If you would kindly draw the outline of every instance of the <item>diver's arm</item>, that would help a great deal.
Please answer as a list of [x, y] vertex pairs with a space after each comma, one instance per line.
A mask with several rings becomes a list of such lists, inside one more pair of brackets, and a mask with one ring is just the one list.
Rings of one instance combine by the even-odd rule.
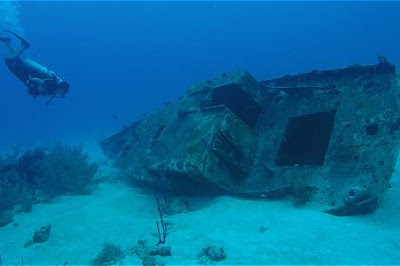
[[35, 98], [41, 95], [41, 94], [44, 89], [43, 90], [44, 81], [38, 78], [33, 78], [29, 76], [28, 80], [25, 83], [29, 94], [33, 96]]
[[52, 78], [46, 78], [48, 79], [43, 79], [41, 80], [45, 82], [50, 81], [55, 81], [58, 79]]
[[55, 83], [60, 84], [63, 80], [55, 74], [51, 77], [53, 78], [49, 78], [41, 79], [45, 82], [57, 82]]
[[30, 77], [29, 78], [26, 82], [27, 85], [36, 85], [40, 86], [38, 85], [42, 85], [46, 82], [43, 80], [38, 78], [34, 78]]

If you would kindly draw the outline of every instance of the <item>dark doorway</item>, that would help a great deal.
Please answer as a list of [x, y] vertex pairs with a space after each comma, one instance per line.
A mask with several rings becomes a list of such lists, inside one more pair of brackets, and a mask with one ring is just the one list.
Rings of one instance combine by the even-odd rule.
[[240, 86], [236, 84], [229, 84], [227, 85], [221, 86], [214, 88], [212, 96], [212, 105], [225, 105], [238, 117], [245, 123], [250, 127], [253, 128], [256, 126], [261, 109], [260, 105]]
[[282, 140], [276, 163], [277, 165], [286, 166], [298, 164], [299, 165], [324, 165], [325, 157], [327, 151], [334, 123], [334, 119], [336, 111], [329, 111], [327, 112], [323, 112], [305, 115], [290, 117], [288, 122], [283, 140]]

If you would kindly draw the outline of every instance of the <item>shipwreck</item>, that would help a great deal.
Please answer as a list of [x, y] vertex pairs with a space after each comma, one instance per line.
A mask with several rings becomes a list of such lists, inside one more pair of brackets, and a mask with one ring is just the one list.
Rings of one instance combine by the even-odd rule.
[[354, 65], [346, 68], [306, 73], [259, 81], [246, 71], [224, 74], [219, 77], [191, 86], [176, 102], [168, 104], [155, 112], [145, 116], [120, 132], [101, 142], [102, 151], [135, 182], [156, 187], [160, 189], [189, 194], [219, 192], [251, 197], [278, 198], [293, 195], [299, 202], [314, 201], [327, 205], [327, 212], [338, 215], [349, 215], [370, 212], [378, 207], [385, 190], [389, 187], [398, 151], [400, 122], [399, 101], [400, 93], [395, 66], [380, 58], [379, 64], [368, 66]]

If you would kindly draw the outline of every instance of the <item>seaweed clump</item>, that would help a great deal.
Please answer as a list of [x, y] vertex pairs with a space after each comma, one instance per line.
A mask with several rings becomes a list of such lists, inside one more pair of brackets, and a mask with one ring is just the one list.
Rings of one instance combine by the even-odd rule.
[[300, 177], [292, 180], [291, 188], [292, 196], [292, 200], [294, 205], [297, 206], [305, 205], [306, 203], [310, 201], [312, 194], [312, 189], [308, 186], [307, 185], [306, 180]]
[[[86, 194], [90, 192], [90, 187], [94, 182], [94, 177], [97, 171], [98, 165], [88, 162], [87, 157], [80, 146], [66, 146], [60, 144], [48, 149], [44, 148], [39, 148], [25, 152], [20, 156], [0, 157], [0, 217], [5, 213], [12, 213], [16, 211], [29, 212], [33, 204], [45, 201], [49, 201], [59, 195], [66, 194]], [[14, 208], [19, 204], [19, 209]]]
[[88, 186], [93, 183], [94, 176], [97, 171], [97, 165], [88, 163], [87, 156], [83, 151], [81, 146], [73, 146], [55, 145], [50, 151], [46, 152], [42, 149], [37, 149], [33, 152], [27, 153], [19, 159], [19, 170], [22, 174], [33, 187], [40, 190], [45, 194], [51, 197], [66, 193], [75, 194], [85, 194], [89, 193]]
[[209, 264], [212, 262], [219, 262], [226, 259], [227, 257], [224, 248], [215, 246], [209, 246], [205, 248], [204, 247], [201, 253], [197, 256], [200, 258], [200, 263], [203, 264]]
[[113, 265], [121, 261], [124, 257], [124, 255], [120, 247], [115, 245], [111, 243], [105, 243], [102, 249], [95, 259], [92, 260], [92, 265]]

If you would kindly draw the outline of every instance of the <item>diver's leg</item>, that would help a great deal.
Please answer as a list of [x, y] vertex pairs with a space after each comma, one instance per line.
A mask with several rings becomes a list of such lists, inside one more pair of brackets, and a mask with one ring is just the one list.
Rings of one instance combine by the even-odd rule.
[[11, 38], [7, 37], [0, 37], [0, 41], [6, 44], [12, 56], [14, 56], [16, 52], [15, 48], [13, 46], [12, 48], [11, 42]]
[[7, 44], [8, 43], [11, 41], [11, 38], [7, 37], [0, 37], [0, 41], [1, 41]]
[[4, 31], [13, 35], [19, 40], [21, 45], [20, 46], [18, 49], [14, 49], [9, 43], [9, 47], [11, 54], [9, 58], [10, 59], [16, 58], [20, 56], [26, 49], [30, 48], [30, 43], [22, 37], [17, 34], [14, 32], [8, 30], [4, 30]]
[[25, 39], [14, 32], [8, 30], [4, 30], [4, 31], [9, 33], [15, 36], [20, 42], [23, 49], [24, 50], [30, 48], [30, 43]]

